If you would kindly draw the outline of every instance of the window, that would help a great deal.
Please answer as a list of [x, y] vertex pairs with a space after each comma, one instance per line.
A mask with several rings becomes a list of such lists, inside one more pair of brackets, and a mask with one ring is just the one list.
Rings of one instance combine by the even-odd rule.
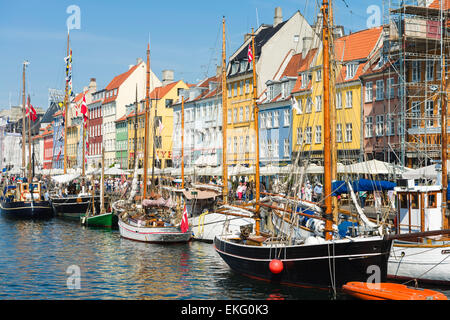
[[245, 109], [245, 121], [249, 121], [250, 119], [250, 115], [249, 106], [246, 106]]
[[416, 119], [411, 120], [411, 128], [417, 128], [419, 123], [419, 120], [417, 120], [420, 116], [420, 102], [418, 101], [414, 101], [412, 102], [411, 113], [412, 113], [411, 117]]
[[393, 99], [395, 96], [395, 83], [394, 78], [390, 78], [388, 79], [387, 80], [387, 85], [386, 98], [389, 99]]
[[377, 80], [376, 83], [376, 99], [377, 101], [382, 100], [384, 100], [384, 80]]
[[228, 97], [230, 98], [232, 95], [232, 88], [231, 84], [228, 84]]
[[250, 80], [245, 80], [245, 93], [247, 93], [247, 95], [250, 91]]
[[322, 79], [322, 70], [320, 69], [316, 71], [316, 82], [320, 82]]
[[412, 64], [411, 76], [411, 80], [412, 82], [416, 82], [420, 81], [420, 62], [418, 61], [413, 61]]
[[376, 118], [376, 136], [383, 136], [384, 134], [384, 116], [382, 115], [377, 115]]
[[373, 137], [373, 118], [372, 116], [369, 116], [365, 117], [365, 136], [366, 138], [370, 138]]
[[322, 132], [321, 128], [323, 127], [319, 126], [316, 126], [315, 133], [315, 142], [316, 144], [320, 144], [322, 141]]
[[336, 95], [336, 109], [342, 109], [342, 94], [341, 92], [337, 92]]
[[274, 128], [278, 128], [279, 126], [279, 115], [280, 115], [279, 111], [275, 111], [273, 114], [273, 126]]
[[308, 97], [306, 103], [306, 108], [305, 113], [311, 113], [312, 111], [312, 101], [311, 97]]
[[244, 120], [244, 118], [243, 107], [240, 107], [239, 110], [239, 122], [243, 122]]
[[434, 125], [434, 118], [433, 120], [434, 112], [434, 101], [432, 100], [427, 100], [425, 106], [425, 113], [427, 118], [426, 122], [426, 126], [429, 127], [433, 127]]
[[286, 127], [290, 125], [290, 113], [288, 109], [286, 109], [283, 111], [284, 115], [284, 126]]
[[234, 108], [233, 111], [233, 115], [234, 123], [237, 123], [238, 121], [238, 112], [237, 108]]
[[261, 121], [260, 127], [261, 129], [265, 129], [266, 125], [266, 113], [261, 113], [260, 118], [260, 123]]
[[267, 118], [266, 116], [266, 126], [269, 130], [272, 126], [272, 113], [270, 112], [266, 114]]
[[273, 153], [272, 142], [270, 139], [267, 143], [267, 156], [270, 157]]
[[311, 144], [312, 142], [312, 127], [307, 127], [305, 131], [305, 143], [307, 144]]
[[282, 83], [281, 88], [282, 98], [284, 98], [288, 96], [289, 96], [289, 81], [288, 83], [287, 81]]
[[267, 93], [268, 97], [268, 100], [270, 100], [274, 99], [274, 85], [268, 85], [267, 89], [268, 89]]
[[306, 88], [306, 87], [308, 83], [308, 74], [307, 72], [303, 72], [301, 75], [302, 82], [301, 83], [301, 88]]
[[290, 155], [290, 148], [289, 139], [284, 139], [284, 157], [289, 157]]
[[346, 108], [352, 108], [353, 106], [353, 92], [351, 90], [346, 92]]
[[237, 96], [238, 84], [237, 82], [234, 83], [233, 92], [233, 96]]
[[386, 134], [387, 136], [391, 136], [395, 135], [395, 123], [394, 116], [392, 115], [387, 115], [386, 118]]
[[358, 64], [354, 63], [348, 63], [346, 67], [346, 80], [354, 78], [355, 75], [358, 67]]
[[303, 137], [302, 128], [298, 127], [300, 128], [297, 128], [297, 145], [299, 145], [303, 143]]
[[228, 110], [228, 123], [231, 123], [232, 121], [232, 110]]
[[321, 112], [322, 110], [322, 96], [316, 96], [316, 112]]
[[342, 127], [342, 123], [341, 125], [340, 123], [336, 125], [336, 142], [342, 142], [343, 136]]
[[434, 79], [434, 61], [427, 60], [426, 63], [426, 81], [433, 81]]
[[278, 158], [279, 152], [279, 143], [278, 139], [274, 139], [273, 152], [273, 157]]
[[373, 98], [373, 83], [371, 82], [367, 82], [365, 88], [365, 103], [372, 102]]
[[352, 123], [348, 123], [347, 125], [346, 123], [346, 142], [352, 142]]

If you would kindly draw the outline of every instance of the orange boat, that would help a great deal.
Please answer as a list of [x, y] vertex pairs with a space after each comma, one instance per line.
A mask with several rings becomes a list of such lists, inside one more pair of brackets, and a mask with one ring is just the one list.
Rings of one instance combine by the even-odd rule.
[[433, 290], [409, 287], [405, 285], [393, 283], [376, 283], [354, 282], [350, 282], [342, 286], [344, 292], [354, 297], [365, 300], [449, 300], [444, 294]]

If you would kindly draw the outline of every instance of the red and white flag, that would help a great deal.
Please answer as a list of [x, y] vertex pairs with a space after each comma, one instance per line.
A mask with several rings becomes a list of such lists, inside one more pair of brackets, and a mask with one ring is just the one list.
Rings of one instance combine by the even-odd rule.
[[185, 233], [186, 232], [189, 230], [189, 226], [188, 215], [186, 207], [186, 205], [184, 205], [183, 216], [182, 215], [181, 228], [181, 232]]
[[249, 44], [248, 49], [248, 62], [252, 62], [253, 60], [253, 55], [252, 51], [251, 44]]

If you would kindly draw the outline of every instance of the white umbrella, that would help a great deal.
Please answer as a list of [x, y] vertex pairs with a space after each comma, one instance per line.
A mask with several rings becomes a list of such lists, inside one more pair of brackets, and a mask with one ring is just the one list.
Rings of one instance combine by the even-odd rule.
[[396, 173], [399, 174], [404, 172], [410, 170], [409, 168], [405, 168], [400, 166], [389, 163], [376, 160], [367, 161], [358, 163], [344, 166], [342, 173], [357, 174], [392, 174]]
[[75, 173], [73, 174], [69, 174], [54, 176], [51, 177], [53, 180], [59, 183], [67, 183], [72, 181], [80, 176], [80, 174], [79, 173]]
[[104, 174], [107, 175], [123, 175], [127, 173], [126, 171], [116, 167], [112, 167], [112, 168], [107, 169]]
[[[419, 178], [428, 179], [433, 179], [437, 178], [438, 174], [442, 174], [436, 170], [436, 165], [431, 165], [429, 166], [420, 168], [413, 170], [411, 170], [402, 174], [402, 178], [407, 179], [421, 179]], [[450, 160], [448, 160], [447, 165], [447, 172], [450, 173]]]

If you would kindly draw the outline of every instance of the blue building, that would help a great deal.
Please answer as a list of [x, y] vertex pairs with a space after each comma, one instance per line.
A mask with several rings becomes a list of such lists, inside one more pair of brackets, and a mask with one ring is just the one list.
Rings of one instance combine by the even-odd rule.
[[64, 120], [62, 111], [59, 111], [54, 114], [53, 119], [53, 156], [52, 169], [64, 169], [64, 128], [63, 124]]

